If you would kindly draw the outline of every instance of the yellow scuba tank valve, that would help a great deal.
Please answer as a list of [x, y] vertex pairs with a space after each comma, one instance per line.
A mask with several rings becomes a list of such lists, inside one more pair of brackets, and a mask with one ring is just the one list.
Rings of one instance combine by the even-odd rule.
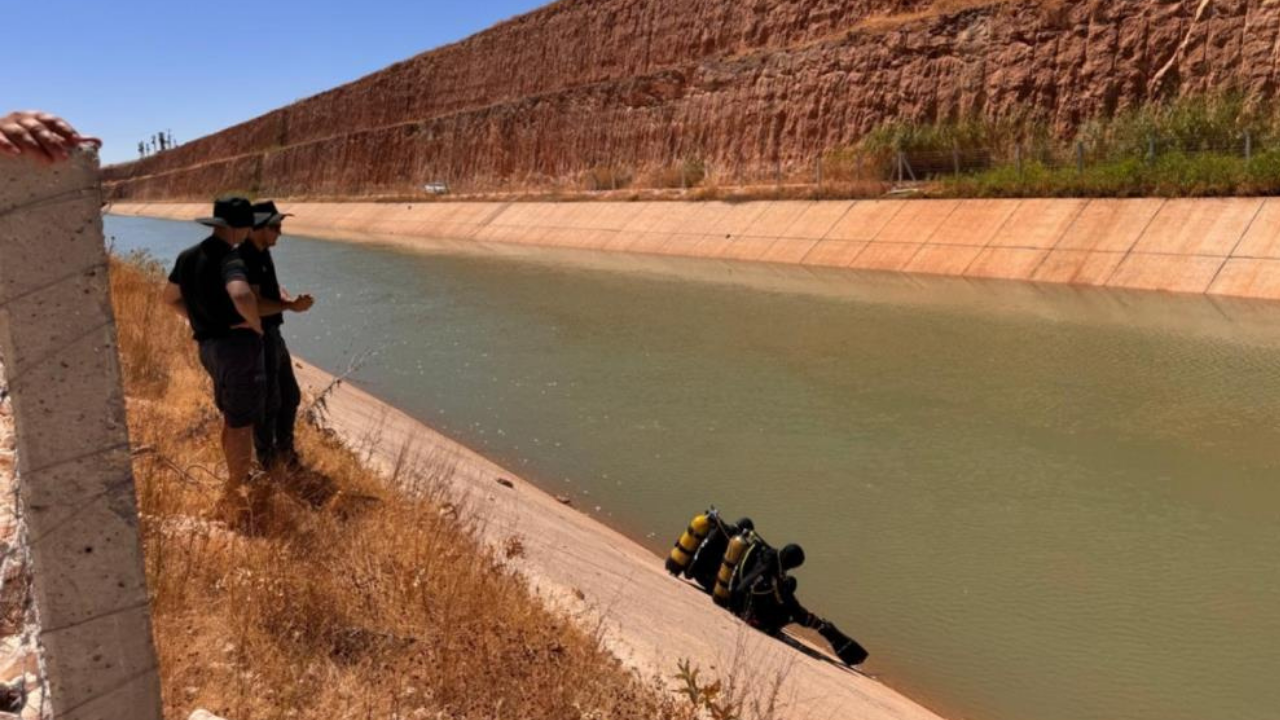
[[709, 532], [712, 524], [712, 519], [708, 512], [694, 517], [687, 528], [677, 540], [666, 561], [665, 566], [668, 572], [673, 575], [678, 575], [684, 571], [692, 561], [694, 555]]
[[724, 554], [722, 563], [717, 575], [715, 586], [713, 592], [713, 599], [716, 604], [724, 607], [729, 604], [730, 596], [730, 586], [735, 572], [752, 542], [754, 532], [749, 530], [732, 538]]

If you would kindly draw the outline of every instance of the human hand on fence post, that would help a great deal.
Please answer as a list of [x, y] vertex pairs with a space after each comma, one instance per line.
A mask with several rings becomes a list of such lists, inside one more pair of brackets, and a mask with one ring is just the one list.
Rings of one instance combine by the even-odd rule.
[[100, 146], [102, 142], [97, 138], [82, 136], [63, 119], [49, 113], [37, 111], [17, 111], [0, 118], [0, 153], [15, 156], [28, 155], [45, 164], [67, 159], [71, 150], [79, 144], [88, 143]]

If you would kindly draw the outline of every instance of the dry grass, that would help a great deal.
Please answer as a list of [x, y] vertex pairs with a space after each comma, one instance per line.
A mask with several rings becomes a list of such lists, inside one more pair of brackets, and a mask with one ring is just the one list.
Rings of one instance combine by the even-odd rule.
[[583, 185], [585, 190], [593, 192], [608, 191], [613, 191], [626, 188], [631, 185], [634, 179], [632, 171], [627, 168], [616, 165], [596, 165], [585, 172], [583, 178]]
[[704, 162], [699, 159], [685, 159], [685, 160], [653, 168], [645, 176], [643, 183], [646, 188], [654, 189], [695, 188], [702, 184], [706, 177], [706, 168]]
[[320, 492], [276, 493], [258, 533], [249, 538], [202, 519], [213, 502], [223, 470], [215, 438], [220, 421], [210, 403], [205, 378], [184, 325], [157, 302], [162, 277], [155, 266], [116, 259], [112, 265], [112, 285], [128, 399], [147, 565], [167, 718], [183, 719], [198, 706], [235, 720], [365, 718], [690, 718], [695, 711], [622, 668], [598, 641], [565, 618], [549, 611], [503, 559], [521, 553], [514, 545], [498, 553], [481, 545], [468, 525], [478, 522], [462, 502], [447, 497], [448, 468], [428, 463], [405, 463], [392, 479], [375, 477], [339, 442], [315, 426], [300, 427], [300, 446], [313, 472], [274, 479], [281, 486]]

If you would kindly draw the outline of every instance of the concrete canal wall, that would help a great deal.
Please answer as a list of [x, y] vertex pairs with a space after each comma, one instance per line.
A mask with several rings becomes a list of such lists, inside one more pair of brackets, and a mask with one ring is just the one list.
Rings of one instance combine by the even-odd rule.
[[[331, 238], [379, 236], [398, 241], [423, 238], [530, 245], [984, 278], [997, 278], [1280, 300], [1280, 198], [1141, 199], [912, 200], [699, 202], [583, 202], [280, 203], [296, 216], [288, 224], [289, 233]], [[114, 204], [115, 214], [187, 220], [208, 213], [208, 204], [172, 203]]]

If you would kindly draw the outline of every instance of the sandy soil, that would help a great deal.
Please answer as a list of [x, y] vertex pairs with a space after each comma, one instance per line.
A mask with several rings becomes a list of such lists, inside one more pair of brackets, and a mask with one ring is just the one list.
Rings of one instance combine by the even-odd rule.
[[[689, 659], [707, 675], [756, 689], [748, 701], [765, 702], [776, 686], [777, 716], [793, 719], [835, 718], [936, 720], [940, 717], [879, 682], [851, 670], [806, 645], [791, 646], [759, 634], [712, 604], [705, 594], [665, 573], [661, 558], [630, 539], [556, 499], [508, 471], [346, 382], [326, 401], [332, 427], [354, 447], [366, 450], [372, 463], [386, 470], [405, 458], [446, 463], [455, 468], [453, 482], [465, 514], [473, 509], [487, 539], [499, 545], [517, 537], [525, 551], [515, 562], [541, 594], [591, 628], [599, 628], [607, 646], [626, 663], [647, 677], [675, 675], [679, 660]], [[329, 385], [331, 375], [302, 363], [298, 378], [307, 393]], [[499, 477], [511, 482], [512, 488], [498, 482]]]

